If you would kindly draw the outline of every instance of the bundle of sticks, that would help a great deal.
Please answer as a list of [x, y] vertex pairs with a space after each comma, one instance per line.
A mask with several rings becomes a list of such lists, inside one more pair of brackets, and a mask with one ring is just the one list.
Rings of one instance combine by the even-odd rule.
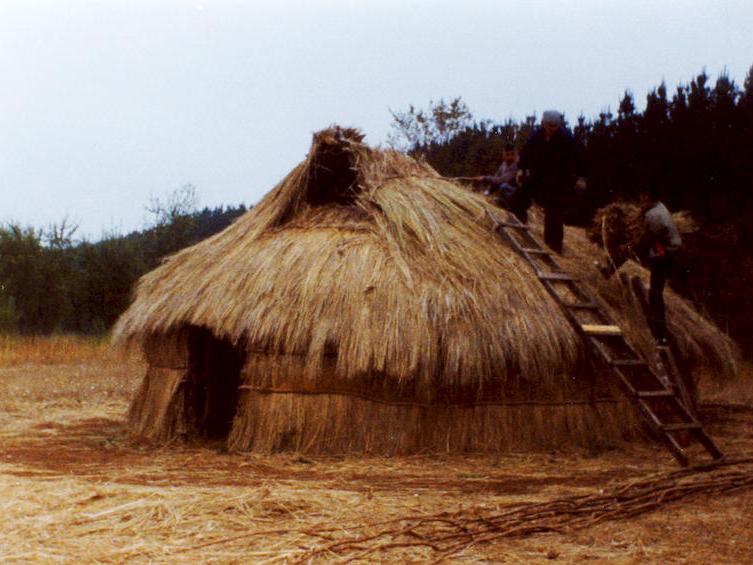
[[337, 532], [349, 531], [348, 535], [337, 540], [337, 535], [323, 536], [324, 532], [317, 533], [326, 541], [303, 552], [294, 562], [299, 564], [338, 557], [346, 562], [384, 557], [392, 550], [426, 547], [433, 551], [437, 563], [470, 547], [504, 538], [523, 537], [538, 533], [551, 532], [563, 533], [585, 528], [610, 520], [624, 520], [652, 511], [670, 503], [702, 496], [715, 496], [753, 487], [753, 457], [744, 459], [732, 460], [713, 467], [695, 467], [635, 480], [614, 487], [599, 494], [567, 497], [544, 502], [512, 504], [493, 508], [472, 508], [454, 512], [445, 512], [433, 515], [409, 516], [346, 530], [338, 528]]

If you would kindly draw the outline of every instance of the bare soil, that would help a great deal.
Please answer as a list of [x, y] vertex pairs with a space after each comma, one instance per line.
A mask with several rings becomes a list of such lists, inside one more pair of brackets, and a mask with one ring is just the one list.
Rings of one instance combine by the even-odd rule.
[[[82, 363], [31, 364], [0, 368], [0, 561], [4, 563], [251, 563], [292, 563], [312, 556], [312, 562], [505, 563], [753, 563], [753, 488], [711, 497], [702, 493], [651, 510], [628, 520], [617, 517], [592, 526], [494, 539], [487, 543], [472, 544], [448, 556], [426, 545], [386, 546], [376, 551], [367, 539], [348, 552], [334, 548], [314, 554], [310, 552], [378, 530], [385, 521], [463, 511], [464, 515], [494, 515], [512, 504], [542, 502], [578, 495], [595, 495], [654, 474], [676, 471], [676, 462], [660, 447], [649, 442], [617, 446], [604, 452], [565, 452], [462, 456], [437, 454], [398, 458], [368, 457], [309, 457], [291, 453], [267, 456], [227, 452], [221, 443], [151, 447], [130, 442], [124, 418], [130, 398], [144, 371], [140, 361], [129, 358], [117, 359], [109, 355]], [[753, 457], [753, 409], [748, 386], [715, 390], [702, 409], [702, 417], [729, 457]]]

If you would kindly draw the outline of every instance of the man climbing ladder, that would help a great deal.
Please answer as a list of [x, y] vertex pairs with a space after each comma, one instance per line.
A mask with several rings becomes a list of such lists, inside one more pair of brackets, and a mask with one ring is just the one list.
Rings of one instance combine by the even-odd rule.
[[651, 273], [649, 295], [649, 300], [651, 315], [649, 325], [658, 345], [667, 345], [667, 329], [663, 291], [665, 284], [670, 274], [674, 256], [682, 244], [681, 236], [666, 206], [660, 201], [656, 190], [642, 192], [639, 201], [645, 226], [644, 236], [639, 245], [640, 256], [646, 258]]

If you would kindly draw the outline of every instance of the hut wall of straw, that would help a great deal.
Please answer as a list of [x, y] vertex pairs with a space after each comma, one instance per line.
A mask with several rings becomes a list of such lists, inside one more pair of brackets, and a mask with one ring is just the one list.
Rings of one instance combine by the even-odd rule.
[[148, 366], [145, 377], [131, 404], [128, 415], [131, 432], [135, 438], [151, 442], [164, 442], [187, 435], [191, 417], [187, 411], [185, 387], [188, 376], [188, 361], [189, 353], [186, 331], [150, 336], [143, 344], [143, 350]]
[[[426, 449], [534, 449], [566, 444], [594, 444], [636, 434], [639, 425], [624, 401], [616, 402], [612, 384], [587, 362], [590, 353], [526, 262], [493, 232], [501, 211], [483, 197], [441, 177], [427, 165], [395, 152], [369, 149], [355, 131], [332, 129], [316, 134], [309, 156], [254, 208], [221, 233], [175, 255], [140, 281], [134, 302], [115, 327], [115, 340], [153, 346], [152, 337], [197, 327], [237, 349], [245, 363], [238, 379], [240, 390], [228, 444], [238, 449], [273, 450], [407, 452]], [[599, 250], [578, 230], [568, 229], [564, 262], [623, 327], [630, 341], [649, 356], [652, 340], [642, 315], [630, 302], [618, 280], [604, 281], [592, 262]], [[736, 354], [731, 341], [681, 299], [668, 291], [668, 319], [688, 368], [707, 367], [719, 374], [734, 374]], [[178, 414], [192, 418], [170, 383], [156, 384], [157, 374], [149, 373], [131, 412], [147, 415], [150, 403], [169, 397], [174, 405], [161, 416], [139, 416], [136, 430], [151, 437], [168, 437]], [[643, 269], [630, 263], [623, 268], [645, 277]], [[534, 230], [541, 229], [534, 213]]]
[[332, 394], [320, 392], [246, 390], [242, 394], [238, 414], [228, 441], [230, 449], [269, 452], [291, 450], [307, 453], [372, 453], [386, 455], [407, 454], [425, 451], [440, 452], [502, 452], [559, 449], [566, 447], [604, 447], [636, 436], [641, 432], [633, 410], [625, 401], [612, 398], [592, 400], [584, 399], [561, 402], [508, 401], [499, 405], [480, 403], [465, 406], [382, 401], [349, 394]]
[[603, 446], [638, 436], [642, 431], [630, 405], [608, 379], [594, 379], [594, 371], [583, 371], [580, 378], [560, 374], [558, 379], [518, 379], [514, 382], [499, 380], [487, 383], [483, 389], [441, 388], [428, 393], [405, 386], [386, 386], [383, 375], [363, 375], [357, 380], [337, 377], [335, 357], [326, 357], [313, 378], [307, 369], [304, 356], [248, 354], [244, 369], [237, 412], [228, 440], [230, 449], [269, 452], [288, 450], [310, 453], [333, 453], [362, 452], [390, 455], [432, 451], [448, 452], [542, 450], [572, 446]]

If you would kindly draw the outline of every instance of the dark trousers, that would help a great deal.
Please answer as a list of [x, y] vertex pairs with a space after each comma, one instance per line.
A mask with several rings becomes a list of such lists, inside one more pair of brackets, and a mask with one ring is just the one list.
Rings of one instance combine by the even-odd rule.
[[528, 209], [531, 205], [531, 200], [525, 187], [511, 185], [507, 183], [504, 183], [498, 187], [496, 192], [498, 204], [504, 208], [510, 211], [525, 225], [528, 221]]
[[665, 256], [654, 258], [650, 261], [650, 278], [649, 303], [651, 319], [649, 321], [650, 328], [655, 338], [663, 340], [667, 338], [667, 333], [664, 298], [663, 294], [666, 281], [669, 275], [670, 267], [670, 259]]
[[545, 216], [544, 221], [544, 239], [546, 244], [554, 251], [560, 254], [562, 253], [562, 245], [564, 234], [564, 209], [560, 206], [544, 206], [544, 212]]
[[528, 223], [528, 209], [530, 206], [530, 201], [522, 198], [516, 198], [518, 199], [513, 199], [508, 209], [516, 216], [521, 223], [526, 224]]

